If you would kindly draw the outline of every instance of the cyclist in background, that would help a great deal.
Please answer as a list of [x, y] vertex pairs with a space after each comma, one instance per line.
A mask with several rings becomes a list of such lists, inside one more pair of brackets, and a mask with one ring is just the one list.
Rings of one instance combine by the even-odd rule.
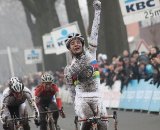
[[[25, 101], [28, 100], [28, 102], [33, 111], [35, 115], [35, 123], [36, 125], [38, 114], [38, 110], [35, 103], [33, 99], [33, 97], [30, 90], [27, 87], [26, 88], [18, 77], [12, 77], [9, 82], [9, 87], [4, 90], [3, 93], [2, 105], [0, 113], [1, 121], [3, 125], [4, 130], [12, 129], [7, 125], [7, 118], [15, 118], [16, 115], [16, 118], [23, 117], [27, 117], [28, 115], [27, 109]], [[26, 120], [23, 125], [24, 130], [30, 130], [30, 126], [29, 125], [28, 120]]]
[[[65, 115], [63, 111], [62, 102], [59, 94], [59, 90], [57, 85], [53, 83], [54, 81], [54, 79], [53, 75], [49, 74], [50, 73], [46, 73], [41, 76], [41, 81], [42, 83], [36, 87], [35, 92], [35, 98], [37, 106], [39, 110], [39, 112], [43, 112], [48, 110], [47, 109], [51, 110], [49, 111], [56, 110], [58, 111], [53, 112], [53, 117], [55, 121], [55, 123], [56, 125], [59, 117], [59, 113], [63, 119], [64, 117], [65, 119]], [[40, 114], [40, 130], [46, 130], [47, 128], [46, 123], [47, 125], [46, 119], [45, 121], [46, 114]], [[56, 103], [53, 99], [55, 95], [56, 101]]]
[[[94, 0], [93, 5], [93, 6], [95, 10], [94, 18], [92, 27], [91, 36], [90, 36], [88, 49], [84, 49], [84, 43], [85, 43], [84, 39], [81, 35], [76, 33], [70, 34], [66, 40], [65, 41], [67, 49], [69, 50], [72, 56], [72, 59], [71, 64], [66, 66], [64, 72], [65, 79], [66, 83], [66, 85], [70, 90], [75, 107], [75, 112], [78, 117], [83, 119], [95, 116], [107, 116], [107, 114], [106, 107], [104, 106], [99, 93], [100, 79], [100, 75], [98, 70], [98, 66], [96, 58], [96, 53], [98, 42], [97, 44], [99, 25], [100, 21], [101, 3], [100, 1], [96, 0]], [[86, 122], [81, 124], [81, 130], [88, 130], [90, 129], [90, 125]], [[101, 122], [99, 126], [98, 125], [99, 130], [106, 130], [107, 128], [107, 123], [105, 122]]]

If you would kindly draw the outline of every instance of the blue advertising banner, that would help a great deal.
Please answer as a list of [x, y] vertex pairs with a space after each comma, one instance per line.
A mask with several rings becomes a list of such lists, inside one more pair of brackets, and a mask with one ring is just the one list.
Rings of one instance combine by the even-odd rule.
[[136, 80], [132, 80], [127, 87], [125, 85], [122, 91], [122, 94], [120, 100], [119, 108], [127, 109], [140, 110], [144, 110], [156, 112], [160, 112], [160, 87], [157, 88], [157, 86], [152, 84], [150, 84], [150, 81], [146, 81], [143, 79], [142, 78], [139, 82]]
[[127, 101], [126, 99], [127, 103], [127, 109], [134, 109], [135, 98], [137, 90], [138, 82], [137, 80], [134, 80], [130, 81], [130, 82], [128, 86], [128, 91], [127, 89], [128, 93], [127, 91], [127, 97], [126, 95]]
[[127, 97], [126, 99], [127, 93], [127, 88], [128, 87], [124, 86], [122, 92], [122, 94], [120, 98], [119, 108], [121, 108], [126, 109], [127, 105], [127, 101], [126, 103]]
[[149, 108], [149, 111], [156, 112], [160, 112], [160, 87], [156, 88], [155, 87], [153, 94]]
[[125, 86], [122, 92], [122, 94], [120, 100], [119, 108], [128, 109], [132, 109], [134, 101], [135, 96], [136, 94], [136, 92], [137, 82], [138, 84], [137, 80], [133, 80], [127, 85], [129, 86]]
[[143, 81], [144, 90], [143, 101], [143, 102], [140, 108], [142, 110], [147, 110], [148, 112], [149, 109], [149, 105], [150, 107], [151, 99], [153, 94], [154, 88], [155, 90], [155, 85], [150, 84], [150, 81], [146, 82], [147, 81]]

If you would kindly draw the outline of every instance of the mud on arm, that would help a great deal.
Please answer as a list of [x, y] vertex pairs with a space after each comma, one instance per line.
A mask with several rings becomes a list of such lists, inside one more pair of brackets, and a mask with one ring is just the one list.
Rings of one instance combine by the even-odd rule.
[[101, 6], [101, 2], [98, 0], [94, 0], [93, 5], [95, 12], [94, 13], [94, 17], [92, 26], [91, 33], [89, 40], [89, 49], [94, 51], [95, 50], [97, 49], [98, 41], [98, 33], [100, 24], [100, 20]]

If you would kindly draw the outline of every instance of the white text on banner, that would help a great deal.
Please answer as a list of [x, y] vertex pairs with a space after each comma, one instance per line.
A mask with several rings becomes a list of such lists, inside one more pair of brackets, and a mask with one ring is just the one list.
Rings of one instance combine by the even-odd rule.
[[26, 49], [25, 51], [24, 49], [25, 61], [26, 64], [31, 64], [42, 63], [42, 53], [41, 49]]
[[56, 53], [57, 50], [56, 49], [54, 44], [54, 40], [49, 32], [48, 34], [46, 34], [42, 36], [43, 42], [44, 53], [47, 54], [51, 54]]

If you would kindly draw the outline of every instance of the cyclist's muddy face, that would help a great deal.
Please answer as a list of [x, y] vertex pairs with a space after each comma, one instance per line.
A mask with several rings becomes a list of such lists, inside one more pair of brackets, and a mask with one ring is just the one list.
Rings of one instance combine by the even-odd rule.
[[44, 85], [45, 86], [45, 90], [50, 90], [51, 88], [51, 86], [52, 82], [45, 82]]
[[16, 99], [21, 99], [23, 95], [23, 92], [13, 92], [14, 97], [16, 97]]
[[70, 43], [70, 49], [69, 49], [73, 55], [80, 55], [83, 51], [83, 47], [82, 43], [79, 39], [75, 38], [77, 39], [73, 39]]

